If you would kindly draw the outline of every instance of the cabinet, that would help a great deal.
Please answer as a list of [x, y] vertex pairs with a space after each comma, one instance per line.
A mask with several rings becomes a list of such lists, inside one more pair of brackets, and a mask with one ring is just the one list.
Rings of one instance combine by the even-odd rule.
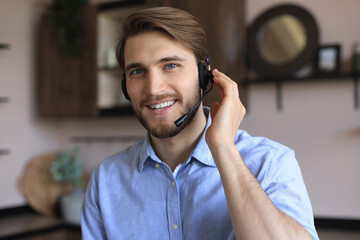
[[37, 67], [37, 105], [39, 115], [43, 117], [59, 118], [66, 117], [92, 117], [97, 116], [98, 112], [96, 105], [97, 78], [96, 59], [96, 23], [96, 9], [93, 5], [81, 9], [81, 23], [83, 35], [82, 54], [78, 57], [72, 57], [66, 54], [58, 44], [55, 35], [55, 30], [50, 21], [50, 14], [43, 15], [38, 26]]
[[56, 29], [50, 24], [50, 16], [48, 13], [43, 16], [38, 27], [37, 70], [37, 87], [36, 85], [37, 107], [39, 116], [49, 118], [89, 118], [111, 115], [131, 114], [132, 112], [129, 102], [122, 98], [120, 83], [122, 74], [119, 68], [116, 68], [116, 62], [109, 67], [109, 62], [105, 62], [105, 57], [109, 57], [114, 54], [115, 35], [118, 31], [119, 27], [119, 22], [126, 12], [127, 8], [120, 13], [115, 14], [103, 14], [103, 9], [97, 6], [86, 6], [80, 11], [83, 43], [80, 57], [72, 57], [66, 54], [62, 48], [57, 44], [57, 40], [55, 34]]

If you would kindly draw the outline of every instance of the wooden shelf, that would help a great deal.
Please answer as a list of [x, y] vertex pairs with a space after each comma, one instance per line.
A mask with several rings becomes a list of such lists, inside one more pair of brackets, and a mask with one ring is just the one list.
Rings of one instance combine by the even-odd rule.
[[285, 77], [279, 78], [261, 77], [253, 78], [245, 78], [244, 83], [251, 84], [265, 83], [276, 82], [280, 82], [278, 81], [285, 82], [294, 82], [298, 81], [305, 82], [303, 81], [322, 80], [336, 80], [346, 78], [354, 78], [358, 77], [359, 74], [352, 73], [348, 72], [344, 72], [342, 73], [338, 73], [318, 74], [313, 74], [305, 76], [298, 77], [296, 76]]
[[278, 111], [282, 111], [282, 84], [285, 82], [296, 82], [325, 81], [334, 80], [338, 81], [341, 79], [348, 78], [346, 79], [352, 78], [354, 82], [354, 108], [359, 109], [360, 102], [359, 91], [359, 79], [360, 73], [348, 72], [336, 72], [338, 73], [315, 74], [299, 77], [294, 76], [278, 78], [261, 77], [255, 78], [245, 78], [243, 82], [246, 84], [258, 84], [271, 83], [275, 83], [277, 88], [277, 97], [276, 95], [277, 103], [277, 107]]

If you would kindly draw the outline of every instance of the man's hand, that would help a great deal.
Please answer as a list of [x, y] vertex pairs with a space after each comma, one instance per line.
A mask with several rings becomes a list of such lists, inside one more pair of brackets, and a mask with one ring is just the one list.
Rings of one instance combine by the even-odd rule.
[[245, 115], [246, 110], [240, 100], [239, 97], [237, 84], [224, 74], [217, 70], [213, 70], [214, 83], [222, 98], [221, 104], [217, 103], [211, 103], [211, 112], [212, 122], [206, 133], [206, 140], [218, 168], [221, 178], [236, 238], [238, 239], [311, 239], [309, 233], [296, 221], [275, 207], [244, 162], [234, 142], [235, 135]]
[[222, 144], [229, 146], [229, 144], [234, 144], [234, 138], [237, 131], [244, 117], [246, 112], [245, 108], [241, 102], [239, 98], [238, 87], [237, 83], [216, 69], [212, 71], [214, 78], [214, 83], [222, 99], [221, 104], [213, 102], [210, 107], [212, 122], [206, 133], [206, 140], [209, 146], [218, 147]]

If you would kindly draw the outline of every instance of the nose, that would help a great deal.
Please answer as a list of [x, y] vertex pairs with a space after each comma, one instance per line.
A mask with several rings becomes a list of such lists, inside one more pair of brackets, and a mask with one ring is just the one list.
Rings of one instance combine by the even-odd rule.
[[147, 75], [146, 84], [146, 92], [150, 95], [161, 95], [165, 90], [165, 80], [161, 74], [154, 70], [150, 70]]

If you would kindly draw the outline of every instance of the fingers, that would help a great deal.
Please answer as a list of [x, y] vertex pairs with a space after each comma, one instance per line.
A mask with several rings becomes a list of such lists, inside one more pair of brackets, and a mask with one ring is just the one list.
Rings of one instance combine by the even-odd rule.
[[[222, 101], [221, 106], [231, 109], [231, 114], [239, 114], [237, 115], [242, 117], [241, 118], [246, 114], [246, 110], [242, 103], [241, 102], [237, 83], [223, 73], [219, 71], [215, 68], [212, 72], [214, 77], [214, 82], [216, 87], [222, 98]], [[218, 109], [217, 107], [216, 112]]]
[[238, 98], [238, 87], [237, 83], [224, 74], [216, 69], [215, 69], [211, 72], [213, 73], [215, 86], [216, 86], [222, 98], [223, 98], [229, 95], [230, 94], [233, 96], [237, 96]]
[[219, 146], [233, 142], [233, 140], [245, 114], [245, 109], [240, 100], [237, 83], [227, 76], [219, 71], [215, 69], [212, 71], [214, 78], [214, 83], [222, 99], [221, 103], [214, 102], [210, 106], [210, 110], [212, 122], [207, 132], [207, 140], [210, 145], [215, 146]]

